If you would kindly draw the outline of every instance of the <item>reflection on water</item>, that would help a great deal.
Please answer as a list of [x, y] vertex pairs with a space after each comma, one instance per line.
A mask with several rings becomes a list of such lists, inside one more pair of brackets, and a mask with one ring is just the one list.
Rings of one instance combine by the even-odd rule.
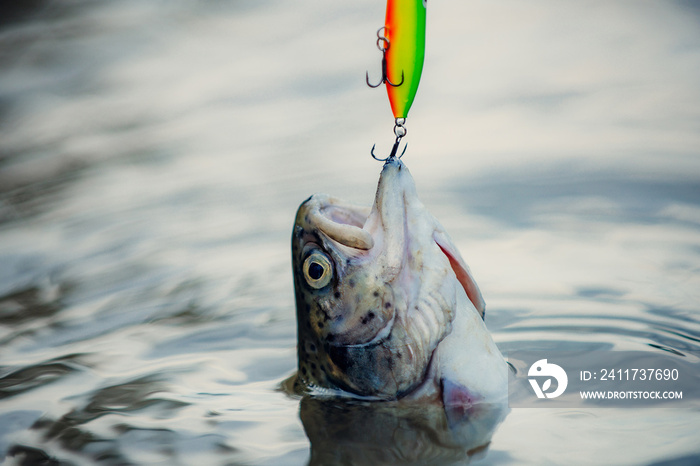
[[[246, 0], [229, 2], [183, 0], [103, 2], [6, 2], [0, 8], [0, 457], [13, 464], [322, 464], [345, 461], [526, 464], [565, 463], [644, 464], [674, 460], [697, 463], [700, 401], [684, 409], [514, 409], [509, 413], [488, 409], [463, 417], [431, 407], [401, 407], [291, 398], [277, 388], [296, 368], [294, 307], [288, 241], [294, 213], [300, 202], [318, 190], [365, 204], [372, 201], [380, 166], [369, 157], [371, 143], [387, 144], [392, 121], [385, 94], [365, 89], [364, 71], [378, 66], [373, 38], [385, 12], [382, 3], [365, 0], [348, 4]], [[604, 3], [505, 2], [431, 2], [424, 78], [407, 125], [409, 148], [405, 156], [422, 199], [450, 232], [472, 268], [488, 303], [487, 323], [502, 351], [660, 351], [672, 353], [697, 371], [700, 354], [700, 105], [700, 32], [694, 2], [608, 2]]]
[[70, 364], [74, 361], [79, 361], [79, 355], [68, 355], [28, 366], [23, 367], [14, 371], [7, 373], [0, 378], [0, 399], [7, 398], [18, 395], [35, 388], [49, 384], [69, 375], [76, 370], [76, 364]]
[[311, 445], [310, 465], [341, 464], [369, 464], [380, 465], [403, 464], [466, 464], [473, 458], [483, 458], [497, 426], [506, 416], [508, 409], [504, 406], [481, 405], [466, 412], [460, 409], [447, 409], [434, 405], [405, 406], [391, 403], [369, 403], [363, 404], [333, 400], [321, 400], [305, 398], [301, 401], [300, 416]]

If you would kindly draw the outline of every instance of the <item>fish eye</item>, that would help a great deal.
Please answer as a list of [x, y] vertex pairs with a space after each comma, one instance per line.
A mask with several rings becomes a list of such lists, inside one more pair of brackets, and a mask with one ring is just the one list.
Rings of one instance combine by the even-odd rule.
[[304, 277], [309, 285], [316, 289], [324, 288], [330, 281], [332, 277], [332, 268], [330, 260], [328, 256], [321, 252], [314, 252], [308, 256], [304, 263], [303, 268]]
[[422, 2], [425, 9], [426, 7], [427, 9], [427, 0], [423, 0]]

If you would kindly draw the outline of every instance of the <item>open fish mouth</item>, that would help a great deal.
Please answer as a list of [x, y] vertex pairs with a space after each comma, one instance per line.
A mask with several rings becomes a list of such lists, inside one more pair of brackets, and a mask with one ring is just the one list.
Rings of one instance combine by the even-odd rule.
[[345, 246], [362, 250], [370, 250], [374, 245], [374, 240], [369, 232], [362, 228], [369, 214], [369, 209], [357, 206], [353, 206], [343, 202], [336, 198], [326, 195], [316, 195], [308, 200], [309, 205], [308, 216], [309, 223], [315, 224], [324, 234], [334, 241]]

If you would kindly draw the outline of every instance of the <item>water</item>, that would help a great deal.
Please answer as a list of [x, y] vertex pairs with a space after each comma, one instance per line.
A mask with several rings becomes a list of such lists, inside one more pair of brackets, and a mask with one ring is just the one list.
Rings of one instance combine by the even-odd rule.
[[[419, 462], [641, 464], [681, 458], [691, 465], [699, 459], [700, 403], [685, 409], [513, 409], [496, 429], [489, 447], [467, 454], [445, 439], [444, 414], [391, 411], [384, 408], [303, 401], [286, 396], [278, 387], [295, 369], [295, 321], [288, 243], [295, 207], [312, 192], [323, 191], [360, 203], [371, 203], [380, 166], [368, 156], [374, 142], [379, 152], [390, 149], [392, 120], [384, 92], [364, 86], [364, 70], [376, 77], [380, 58], [372, 39], [383, 20], [383, 4], [366, 0], [345, 4], [267, 0], [72, 2], [39, 1], [0, 7], [0, 455], [10, 464], [35, 464], [46, 459], [67, 464], [297, 464], [334, 462], [343, 451], [360, 461], [391, 462], [413, 444]], [[602, 347], [617, 350], [675, 351], [700, 367], [700, 157], [700, 10], [696, 2], [587, 2], [579, 5], [541, 0], [534, 2], [430, 2], [425, 73], [407, 125], [409, 147], [406, 158], [424, 202], [449, 230], [472, 268], [488, 304], [487, 323], [502, 351]], [[362, 424], [382, 427], [370, 439]], [[392, 441], [380, 435], [396, 431]]]

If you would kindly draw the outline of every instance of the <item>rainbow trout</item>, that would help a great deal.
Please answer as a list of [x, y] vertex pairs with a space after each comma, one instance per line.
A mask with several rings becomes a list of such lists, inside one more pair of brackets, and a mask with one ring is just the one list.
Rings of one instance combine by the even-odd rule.
[[381, 173], [374, 204], [370, 209], [350, 205], [324, 194], [314, 194], [299, 207], [292, 235], [292, 257], [298, 322], [298, 371], [294, 389], [301, 392], [381, 400], [420, 399], [440, 401], [447, 406], [503, 401], [507, 395], [507, 365], [484, 324], [484, 301], [471, 273], [448, 234], [418, 199], [413, 178], [404, 164], [395, 156], [386, 161]]

